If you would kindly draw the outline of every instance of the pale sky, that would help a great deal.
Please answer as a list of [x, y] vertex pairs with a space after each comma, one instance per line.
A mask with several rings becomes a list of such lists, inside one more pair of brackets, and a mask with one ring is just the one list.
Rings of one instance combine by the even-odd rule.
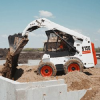
[[[50, 20], [63, 26], [76, 31], [91, 38], [91, 40], [95, 45], [95, 47], [100, 47], [100, 0], [0, 0], [0, 48], [8, 48], [9, 46], [7, 37], [15, 33], [22, 32], [27, 25], [32, 21], [38, 18], [46, 18]], [[36, 48], [43, 47], [43, 43], [46, 39], [45, 32], [43, 32], [47, 29], [39, 29], [29, 34], [29, 40], [28, 44], [24, 47]]]

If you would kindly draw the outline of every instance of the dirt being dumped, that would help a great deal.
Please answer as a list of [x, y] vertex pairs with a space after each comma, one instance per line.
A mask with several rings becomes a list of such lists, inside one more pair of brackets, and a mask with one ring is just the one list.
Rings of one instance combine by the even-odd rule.
[[2, 76], [2, 68], [4, 68], [4, 66], [2, 65], [0, 65], [0, 76]]
[[[37, 67], [39, 66], [28, 66], [24, 65], [22, 66], [18, 66], [17, 69], [16, 74], [15, 72], [14, 80], [20, 82], [31, 82], [42, 81], [53, 80], [64, 79], [66, 84], [67, 84], [68, 90], [69, 91], [76, 90], [89, 89], [86, 93], [81, 100], [99, 100], [100, 98], [100, 75], [99, 71], [100, 73], [100, 68], [96, 68], [84, 69], [84, 72], [79, 72], [77, 71], [71, 72], [65, 75], [58, 75], [54, 77], [55, 76], [49, 77], [43, 77], [39, 75], [37, 75]], [[0, 71], [1, 73], [1, 69], [4, 67], [2, 66], [0, 66]]]

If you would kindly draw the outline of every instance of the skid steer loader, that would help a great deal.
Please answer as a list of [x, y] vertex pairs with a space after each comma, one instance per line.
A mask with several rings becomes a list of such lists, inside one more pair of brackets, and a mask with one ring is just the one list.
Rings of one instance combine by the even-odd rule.
[[9, 78], [13, 78], [15, 72], [18, 65], [18, 58], [22, 50], [27, 43], [28, 41], [28, 36], [29, 32], [31, 32], [39, 28], [45, 27], [49, 30], [46, 31], [47, 40], [44, 44], [44, 54], [39, 64], [37, 71], [38, 74], [43, 76], [44, 77], [51, 76], [55, 76], [57, 72], [57, 71], [61, 71], [63, 69], [65, 74], [68, 74], [66, 73], [78, 70], [76, 71], [82, 71], [84, 67], [85, 68], [94, 67], [97, 63], [96, 54], [94, 49], [94, 45], [91, 41], [90, 38], [79, 33], [64, 27], [53, 22], [45, 18], [42, 18], [35, 20], [28, 24], [28, 26], [24, 29], [23, 33], [19, 34], [11, 35], [8, 37], [9, 43], [9, 47], [10, 45], [9, 51], [7, 55], [5, 66], [3, 69], [3, 76]]

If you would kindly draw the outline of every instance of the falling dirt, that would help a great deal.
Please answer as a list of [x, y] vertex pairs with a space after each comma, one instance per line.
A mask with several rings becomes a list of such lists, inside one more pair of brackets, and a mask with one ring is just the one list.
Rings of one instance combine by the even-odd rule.
[[2, 68], [2, 76], [6, 77], [7, 78], [12, 79], [13, 75], [14, 76], [16, 69], [16, 68], [18, 65], [18, 60], [19, 54], [13, 57], [14, 56], [11, 56], [9, 49], [6, 57], [6, 61], [4, 65], [4, 68]]
[[11, 74], [10, 76], [11, 72], [11, 66], [10, 68], [11, 64], [11, 60], [12, 56], [11, 58], [9, 51], [6, 58], [7, 59], [5, 65], [4, 63], [4, 67], [2, 69], [2, 76], [6, 77], [7, 78], [11, 78]]
[[0, 76], [2, 76], [2, 68], [4, 68], [4, 66], [2, 65], [0, 65]]

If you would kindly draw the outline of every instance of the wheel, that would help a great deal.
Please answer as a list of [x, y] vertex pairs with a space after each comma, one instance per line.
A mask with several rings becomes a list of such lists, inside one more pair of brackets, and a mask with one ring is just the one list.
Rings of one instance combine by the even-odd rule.
[[50, 62], [43, 62], [39, 64], [37, 72], [38, 72], [38, 74], [44, 77], [55, 76], [57, 71], [55, 66], [53, 66], [55, 65]]
[[74, 59], [70, 59], [70, 60], [66, 62], [64, 66], [64, 70], [65, 74], [69, 73], [67, 72], [78, 71], [82, 72], [83, 70], [83, 64], [80, 60]]

